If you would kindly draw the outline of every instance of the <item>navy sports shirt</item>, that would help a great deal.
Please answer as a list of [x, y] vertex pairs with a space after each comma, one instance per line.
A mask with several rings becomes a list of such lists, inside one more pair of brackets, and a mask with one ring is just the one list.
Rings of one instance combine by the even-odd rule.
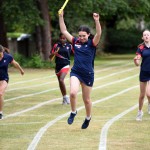
[[8, 65], [12, 62], [13, 58], [11, 55], [4, 52], [4, 56], [3, 57], [1, 61], [0, 59], [0, 80], [6, 80], [8, 83], [9, 78], [8, 73]]
[[141, 71], [150, 71], [150, 47], [148, 48], [145, 44], [141, 44], [138, 48], [136, 54], [137, 54], [141, 55], [142, 59], [141, 67]]
[[68, 43], [65, 43], [63, 46], [60, 42], [55, 44], [54, 45], [52, 49], [51, 53], [53, 53], [58, 50], [56, 49], [59, 48], [58, 54], [56, 55], [55, 60], [56, 65], [62, 64], [60, 65], [64, 64], [62, 65], [70, 65], [70, 55], [72, 50], [73, 52], [72, 47], [72, 45]]
[[88, 39], [88, 41], [84, 43], [81, 43], [78, 38], [73, 38], [72, 42], [74, 50], [74, 64], [72, 68], [72, 70], [79, 72], [83, 73], [82, 74], [86, 73], [84, 74], [93, 74], [94, 72], [94, 60], [96, 51], [96, 47], [93, 43], [92, 39]]

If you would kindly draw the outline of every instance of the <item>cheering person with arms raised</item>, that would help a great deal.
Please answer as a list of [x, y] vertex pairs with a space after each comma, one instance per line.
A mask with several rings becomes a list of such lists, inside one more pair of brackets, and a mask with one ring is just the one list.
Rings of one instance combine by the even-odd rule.
[[74, 64], [71, 70], [70, 77], [70, 97], [71, 109], [71, 113], [68, 119], [68, 124], [72, 124], [76, 115], [77, 115], [76, 105], [77, 99], [77, 94], [79, 90], [80, 85], [81, 85], [82, 91], [82, 97], [85, 105], [86, 113], [86, 117], [81, 127], [82, 129], [86, 129], [89, 125], [91, 118], [91, 114], [92, 104], [90, 96], [92, 88], [94, 81], [94, 60], [96, 51], [96, 47], [98, 44], [100, 40], [101, 34], [101, 28], [99, 20], [99, 14], [95, 13], [93, 13], [93, 18], [95, 22], [96, 28], [96, 34], [93, 36], [90, 31], [89, 27], [85, 26], [80, 26], [78, 30], [78, 37], [73, 37], [67, 30], [64, 20], [63, 15], [63, 11], [59, 16], [59, 21], [60, 29], [62, 33], [73, 46], [74, 50]]

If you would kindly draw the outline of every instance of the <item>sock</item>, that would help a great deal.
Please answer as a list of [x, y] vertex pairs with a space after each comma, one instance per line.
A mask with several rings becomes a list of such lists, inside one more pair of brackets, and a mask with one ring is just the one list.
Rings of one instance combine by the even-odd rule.
[[1, 114], [3, 114], [1, 110], [0, 113]]
[[91, 115], [90, 117], [86, 117], [87, 120], [90, 120], [91, 119]]
[[78, 113], [76, 111], [72, 111], [73, 115], [74, 114]]
[[68, 98], [68, 95], [64, 95], [63, 98]]
[[139, 113], [142, 113], [142, 110], [138, 110]]

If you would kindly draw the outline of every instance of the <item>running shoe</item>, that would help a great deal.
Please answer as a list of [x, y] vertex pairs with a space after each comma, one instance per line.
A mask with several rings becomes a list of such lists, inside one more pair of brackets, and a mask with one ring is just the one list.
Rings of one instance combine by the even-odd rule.
[[89, 120], [85, 119], [81, 127], [82, 129], [86, 129], [89, 125], [91, 119]]
[[70, 115], [68, 119], [68, 124], [72, 125], [71, 124], [73, 123], [74, 119], [77, 114], [77, 110], [75, 114], [71, 112]]
[[3, 119], [3, 114], [0, 114], [0, 119]]
[[150, 114], [150, 103], [148, 103], [148, 114]]
[[136, 121], [142, 121], [143, 112], [141, 111], [142, 112], [138, 112], [136, 119]]
[[70, 104], [70, 100], [69, 96], [65, 97], [64, 96], [62, 104], [64, 105], [69, 104]]

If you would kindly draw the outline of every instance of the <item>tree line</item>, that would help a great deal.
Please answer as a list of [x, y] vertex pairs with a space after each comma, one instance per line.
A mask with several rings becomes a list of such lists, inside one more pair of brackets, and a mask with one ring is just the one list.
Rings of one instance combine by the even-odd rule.
[[[131, 30], [134, 30], [133, 35], [135, 32], [135, 30], [140, 31], [150, 27], [149, 19], [150, 15], [150, 0], [70, 0], [67, 5], [64, 12], [65, 14], [65, 19], [68, 30], [73, 34], [77, 33], [78, 27], [82, 24], [87, 24], [93, 29], [94, 27], [93, 20], [89, 18], [92, 17], [92, 12], [98, 12], [101, 18], [100, 19], [102, 26], [103, 32], [102, 39], [100, 45], [100, 49], [106, 48], [108, 45], [108, 49], [110, 48], [109, 45], [117, 42], [112, 40], [118, 36], [121, 36], [117, 39], [119, 40], [125, 36], [127, 32], [132, 33]], [[28, 33], [34, 35], [36, 43], [36, 48], [40, 55], [43, 60], [48, 60], [49, 53], [52, 47], [53, 43], [58, 37], [59, 32], [58, 15], [58, 11], [66, 0], [24, 0], [20, 1], [16, 0], [0, 0], [0, 43], [6, 47], [8, 46], [7, 35], [8, 32], [19, 32]], [[137, 39], [130, 34], [127, 36], [135, 40]], [[107, 40], [110, 39], [110, 41]]]

